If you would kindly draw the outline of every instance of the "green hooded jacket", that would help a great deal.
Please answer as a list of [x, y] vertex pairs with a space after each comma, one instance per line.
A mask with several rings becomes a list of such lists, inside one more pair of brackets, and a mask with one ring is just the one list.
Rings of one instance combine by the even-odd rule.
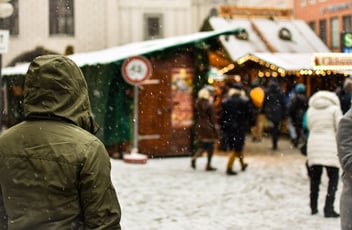
[[120, 229], [121, 210], [117, 196], [111, 180], [111, 170], [110, 159], [101, 141], [93, 135], [99, 129], [92, 117], [86, 82], [82, 73], [76, 64], [65, 56], [57, 55], [48, 55], [36, 58], [31, 64], [26, 75], [24, 90], [24, 101], [25, 121], [20, 123], [5, 131], [0, 137], [0, 229]]

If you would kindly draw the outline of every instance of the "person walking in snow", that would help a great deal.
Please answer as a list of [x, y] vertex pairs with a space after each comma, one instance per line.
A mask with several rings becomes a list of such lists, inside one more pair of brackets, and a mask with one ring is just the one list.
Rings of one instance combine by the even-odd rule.
[[271, 79], [269, 81], [267, 89], [265, 93], [265, 98], [263, 107], [264, 109], [265, 114], [269, 121], [271, 121], [273, 125], [271, 129], [272, 147], [273, 151], [278, 149], [278, 141], [280, 134], [280, 129], [281, 123], [284, 118], [286, 110], [285, 99], [285, 95], [283, 91], [278, 83], [276, 79]]
[[339, 215], [334, 209], [335, 195], [338, 187], [339, 173], [339, 161], [337, 155], [337, 150], [336, 131], [340, 120], [342, 116], [339, 100], [335, 93], [323, 90], [317, 92], [310, 97], [307, 113], [307, 123], [309, 131], [307, 146], [307, 157], [310, 174], [310, 202], [311, 214], [314, 215], [318, 213], [318, 203], [319, 187], [321, 183], [322, 170], [325, 168], [329, 179], [327, 192], [325, 201], [324, 212], [324, 217], [339, 217]]
[[207, 164], [205, 170], [208, 171], [213, 171], [217, 169], [211, 166], [211, 161], [214, 153], [215, 147], [215, 142], [219, 137], [218, 132], [216, 127], [216, 123], [215, 110], [211, 94], [208, 88], [204, 86], [198, 93], [198, 99], [195, 105], [195, 117], [196, 123], [195, 128], [196, 138], [198, 141], [198, 148], [196, 152], [191, 159], [191, 167], [196, 170], [196, 159], [200, 156], [205, 152], [207, 152]]
[[288, 104], [288, 115], [295, 129], [296, 136], [293, 140], [294, 147], [298, 147], [298, 146], [305, 138], [305, 136], [302, 123], [304, 114], [306, 111], [308, 107], [308, 98], [306, 94], [306, 88], [304, 84], [300, 83], [295, 86], [295, 93], [292, 95]]
[[250, 101], [247, 97], [243, 96], [242, 85], [236, 82], [228, 92], [229, 97], [222, 103], [221, 118], [221, 127], [224, 135], [225, 145], [228, 146], [228, 150], [232, 151], [229, 155], [226, 170], [226, 175], [235, 175], [238, 173], [233, 170], [233, 165], [236, 157], [239, 158], [239, 163], [240, 161], [242, 171], [246, 170], [248, 164], [244, 162], [244, 152], [245, 136], [251, 125], [250, 121], [254, 121], [251, 109]]
[[344, 82], [343, 87], [336, 90], [336, 93], [339, 98], [341, 107], [343, 114], [344, 114], [349, 110], [351, 106], [352, 94], [352, 79], [349, 77], [344, 80]]
[[265, 119], [265, 115], [263, 111], [263, 106], [265, 94], [265, 90], [264, 89], [259, 83], [259, 81], [254, 81], [251, 86], [251, 88], [249, 92], [249, 97], [251, 102], [254, 121], [252, 122], [254, 123], [252, 127], [251, 126], [251, 131], [252, 141], [255, 142], [259, 142], [262, 140], [263, 136], [264, 123]]
[[94, 134], [98, 131], [98, 127], [92, 116], [86, 81], [79, 67], [70, 59], [61, 55], [48, 55], [38, 57], [32, 61], [25, 76], [24, 91], [24, 108], [25, 120], [5, 131], [0, 137], [0, 225], [2, 229], [121, 229], [120, 225], [121, 211], [118, 199], [111, 180], [111, 170], [110, 159], [103, 144]]

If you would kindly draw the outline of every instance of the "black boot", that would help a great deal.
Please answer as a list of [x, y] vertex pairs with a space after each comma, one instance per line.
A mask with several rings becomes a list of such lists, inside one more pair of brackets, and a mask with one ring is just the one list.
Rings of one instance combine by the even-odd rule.
[[197, 160], [193, 159], [191, 161], [191, 167], [194, 169], [196, 169], [196, 161]]
[[227, 169], [226, 174], [229, 175], [237, 175], [237, 172], [236, 172], [231, 169]]
[[316, 209], [312, 209], [311, 212], [312, 215], [314, 215], [318, 213], [318, 210]]
[[340, 213], [339, 215], [336, 211], [332, 210], [324, 210], [324, 216], [327, 218], [336, 218], [340, 217]]
[[337, 168], [329, 167], [327, 168], [328, 178], [329, 176], [328, 191], [326, 197], [324, 211], [324, 216], [330, 218], [328, 217], [336, 218], [340, 216], [334, 209], [335, 194], [337, 190], [337, 186], [339, 174], [338, 172], [339, 172]]
[[205, 170], [208, 171], [216, 171], [217, 169], [209, 165], [208, 164]]
[[245, 171], [248, 166], [248, 164], [246, 163], [244, 163], [241, 169], [243, 171]]
[[211, 150], [207, 151], [207, 165], [205, 170], [208, 171], [214, 171], [217, 169], [211, 166], [211, 162], [213, 154], [213, 151], [209, 151]]
[[334, 205], [333, 205], [335, 198], [336, 197], [327, 195], [324, 209], [324, 216], [328, 218], [333, 217], [331, 218], [336, 218], [340, 216], [334, 209]]

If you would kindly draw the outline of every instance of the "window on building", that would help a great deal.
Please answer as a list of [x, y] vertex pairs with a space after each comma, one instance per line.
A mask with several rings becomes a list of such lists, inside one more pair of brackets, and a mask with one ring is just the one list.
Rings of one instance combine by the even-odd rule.
[[337, 17], [331, 18], [331, 22], [330, 20], [331, 26], [331, 48], [339, 48], [340, 44], [339, 26], [339, 21]]
[[327, 29], [326, 20], [324, 19], [325, 20], [320, 20], [319, 23], [319, 36], [324, 43], [327, 44]]
[[306, 6], [307, 0], [301, 0], [301, 5], [302, 7]]
[[352, 16], [350, 15], [348, 16], [343, 16], [343, 31], [346, 32], [352, 32]]
[[312, 5], [316, 3], [316, 0], [309, 0], [309, 3]]
[[18, 0], [13, 0], [8, 3], [12, 4], [13, 8], [13, 12], [11, 16], [0, 20], [1, 29], [4, 29], [9, 30], [11, 36], [12, 35], [18, 35], [19, 33], [19, 16], [18, 12], [19, 12]]
[[308, 23], [309, 27], [315, 32], [316, 32], [316, 22], [314, 21], [312, 21]]
[[145, 28], [144, 31], [144, 38], [145, 40], [149, 40], [157, 38], [162, 38], [163, 36], [163, 30], [162, 15], [160, 14], [145, 14], [144, 17]]
[[73, 36], [74, 34], [74, 0], [50, 0], [49, 6], [50, 10], [49, 17], [49, 27], [50, 35], [66, 35]]

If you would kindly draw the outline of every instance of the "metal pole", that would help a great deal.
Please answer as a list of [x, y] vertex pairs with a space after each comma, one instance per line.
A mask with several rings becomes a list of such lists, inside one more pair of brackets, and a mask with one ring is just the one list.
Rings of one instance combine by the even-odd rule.
[[133, 125], [134, 125], [133, 130], [133, 150], [135, 150], [135, 152], [138, 152], [138, 85], [135, 85], [134, 88], [134, 108]]
[[0, 52], [0, 134], [2, 133], [2, 129], [3, 123], [2, 125], [3, 117], [3, 89], [2, 72], [2, 55]]

